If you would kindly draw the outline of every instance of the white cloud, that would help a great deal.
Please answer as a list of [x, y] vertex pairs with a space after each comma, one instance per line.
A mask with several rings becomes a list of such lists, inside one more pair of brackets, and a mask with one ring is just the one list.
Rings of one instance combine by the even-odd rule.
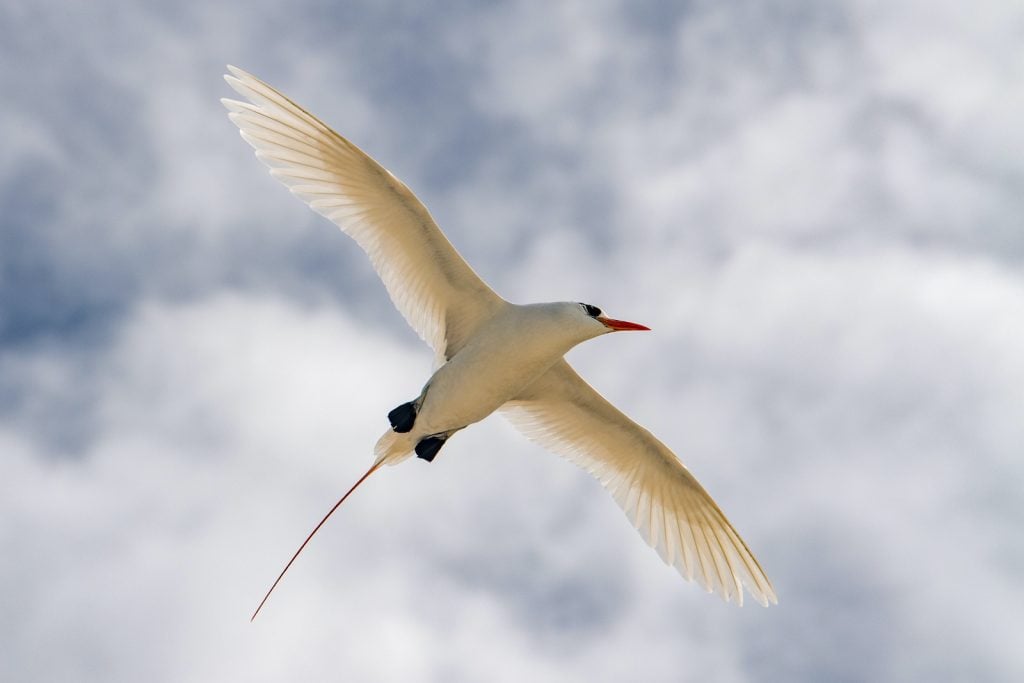
[[[23, 560], [10, 568], [8, 578], [23, 599], [11, 603], [4, 621], [14, 653], [10, 673], [17, 678], [127, 679], [145, 676], [207, 680], [224, 674], [273, 679], [294, 670], [294, 660], [279, 653], [299, 647], [335, 655], [304, 659], [308, 676], [332, 676], [341, 661], [351, 675], [403, 678], [423, 670], [472, 676], [502, 662], [505, 681], [525, 675], [553, 681], [565, 674], [562, 648], [550, 649], [549, 637], [563, 642], [579, 665], [599, 678], [604, 639], [611, 633], [625, 644], [652, 638], [619, 622], [640, 618], [630, 598], [633, 571], [649, 574], [669, 595], [692, 596], [640, 541], [598, 486], [565, 462], [556, 465], [499, 425], [477, 427], [452, 442], [443, 461], [385, 470], [343, 508], [294, 569], [255, 626], [244, 621], [261, 591], [313, 520], [369, 460], [369, 448], [383, 425], [386, 408], [423, 379], [430, 354], [408, 351], [328, 309], [298, 310], [287, 304], [233, 294], [185, 305], [146, 304], [127, 324], [107, 352], [77, 361], [94, 365], [96, 435], [73, 456], [47, 453], [45, 442], [24, 439], [25, 426], [17, 416], [4, 423], [4, 545]], [[34, 376], [44, 377], [68, 359], [36, 358]], [[55, 374], [70, 378], [81, 374], [63, 367]], [[59, 648], [62, 658], [41, 656]]]
[[[316, 14], [306, 5], [167, 9], [139, 5], [123, 13], [11, 14], [0, 52], [21, 67], [0, 72], [11, 104], [0, 117], [8, 139], [0, 269], [0, 491], [5, 679], [198, 680], [348, 677], [357, 680], [645, 680], [1010, 679], [1020, 676], [1020, 450], [1024, 401], [1024, 284], [1019, 271], [1022, 83], [1017, 4], [900, 3], [817, 6], [717, 4], [644, 14], [632, 5], [568, 3], [541, 16], [525, 5], [480, 6], [462, 15], [377, 5]], [[311, 545], [253, 626], [245, 620], [281, 564], [318, 516], [366, 466], [388, 409], [416, 394], [431, 360], [390, 308], [359, 251], [268, 179], [219, 111], [221, 63], [231, 61], [266, 77], [386, 162], [419, 192], [480, 272], [513, 299], [580, 298], [656, 328], [651, 335], [602, 339], [570, 356], [598, 388], [677, 450], [743, 532], [780, 590], [779, 608], [734, 610], [679, 579], [639, 538], [597, 483], [491, 420], [459, 434], [432, 466], [416, 461], [375, 475]]]

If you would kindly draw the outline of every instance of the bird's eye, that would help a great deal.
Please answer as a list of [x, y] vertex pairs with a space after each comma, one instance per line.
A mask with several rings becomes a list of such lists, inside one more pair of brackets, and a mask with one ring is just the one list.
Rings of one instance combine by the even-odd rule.
[[581, 303], [581, 305], [585, 311], [588, 316], [595, 317], [601, 315], [602, 311], [597, 307], [589, 304], [585, 304]]

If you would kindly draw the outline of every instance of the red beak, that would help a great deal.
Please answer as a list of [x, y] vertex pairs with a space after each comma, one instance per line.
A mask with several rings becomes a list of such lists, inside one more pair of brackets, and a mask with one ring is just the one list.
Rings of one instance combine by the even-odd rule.
[[602, 316], [597, 316], [596, 319], [607, 327], [613, 331], [648, 331], [651, 329], [641, 324], [631, 322], [613, 319]]

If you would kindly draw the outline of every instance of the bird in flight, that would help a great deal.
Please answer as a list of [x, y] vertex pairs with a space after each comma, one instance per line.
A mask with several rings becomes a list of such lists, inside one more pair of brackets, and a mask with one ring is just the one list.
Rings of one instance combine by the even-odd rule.
[[574, 462], [600, 480], [650, 545], [688, 580], [696, 580], [707, 590], [742, 605], [744, 587], [762, 606], [777, 602], [775, 591], [753, 554], [703, 487], [663, 443], [608, 402], [575, 372], [563, 357], [574, 345], [611, 332], [648, 330], [644, 325], [610, 318], [594, 305], [574, 301], [520, 305], [508, 302], [492, 290], [463, 259], [410, 189], [363, 151], [276, 90], [243, 70], [230, 66], [226, 82], [248, 101], [221, 99], [242, 136], [273, 175], [313, 209], [335, 223], [365, 251], [398, 310], [435, 353], [437, 368], [417, 396], [388, 412], [390, 427], [375, 445], [375, 462], [317, 525], [288, 562], [252, 616], [253, 620], [302, 549], [342, 502], [380, 466], [396, 464], [414, 455], [430, 463], [453, 434], [499, 410], [527, 437]]

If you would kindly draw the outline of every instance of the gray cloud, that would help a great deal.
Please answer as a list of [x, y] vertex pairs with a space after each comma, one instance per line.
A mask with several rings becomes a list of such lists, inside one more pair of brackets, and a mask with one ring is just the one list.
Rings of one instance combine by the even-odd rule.
[[[398, 3], [136, 6], [39, 4], [0, 10], [5, 155], [0, 160], [0, 513], [2, 596], [0, 678], [15, 680], [258, 680], [348, 678], [355, 680], [1012, 680], [1021, 676], [1022, 467], [1024, 388], [1023, 164], [1020, 9], [1013, 3], [905, 3], [563, 3], [543, 14], [520, 3], [475, 4], [444, 10]], [[272, 182], [237, 137], [217, 101], [225, 62], [249, 68], [322, 116], [410, 183], [482, 275], [513, 300], [580, 298], [655, 327], [653, 335], [603, 339], [575, 350], [570, 358], [600, 390], [669, 443], [716, 497], [763, 561], [781, 596], [778, 608], [728, 608], [661, 564], [594, 480], [531, 445], [496, 418], [462, 432], [431, 467], [417, 462], [376, 474], [312, 544], [254, 625], [245, 619], [289, 552], [344, 487], [364, 470], [388, 409], [415, 393], [429, 372], [430, 354], [394, 313], [361, 252]]]

